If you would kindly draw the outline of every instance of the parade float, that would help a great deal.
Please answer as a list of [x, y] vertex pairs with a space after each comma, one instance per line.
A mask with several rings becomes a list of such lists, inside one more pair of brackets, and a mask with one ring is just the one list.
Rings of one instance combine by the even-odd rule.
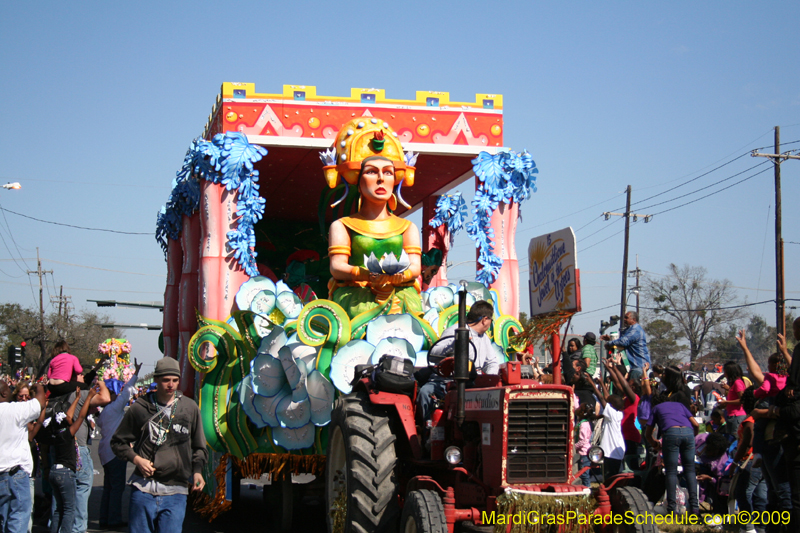
[[[198, 400], [211, 457], [205, 474], [206, 492], [194, 501], [194, 508], [210, 520], [228, 509], [242, 479], [270, 474], [273, 506], [278, 501], [280, 529], [291, 527], [292, 474], [312, 474], [319, 483], [324, 478], [331, 415], [336, 398], [351, 391], [355, 368], [389, 354], [412, 360], [417, 368], [427, 366], [427, 351], [458, 318], [458, 287], [447, 279], [447, 258], [454, 234], [464, 230], [475, 243], [478, 271], [466, 287], [467, 306], [478, 299], [492, 302], [496, 315], [490, 334], [503, 361], [537, 337], [551, 336], [578, 307], [555, 309], [522, 336], [519, 320], [519, 272], [515, 251], [515, 232], [521, 204], [535, 191], [536, 166], [528, 152], [517, 153], [503, 147], [503, 96], [479, 93], [474, 102], [450, 102], [448, 93], [419, 91], [413, 101], [390, 100], [380, 89], [352, 89], [350, 97], [319, 96], [311, 86], [283, 86], [283, 94], [258, 94], [253, 84], [224, 83], [202, 136], [191, 142], [167, 203], [158, 216], [156, 236], [165, 254], [168, 272], [164, 306], [163, 352], [181, 363], [183, 393]], [[393, 184], [387, 189], [375, 189], [386, 198], [377, 220], [360, 177], [366, 163], [375, 159], [391, 162]], [[476, 192], [469, 208], [456, 186], [474, 186]], [[406, 217], [421, 209], [423, 226], [418, 230]], [[531, 256], [551, 267], [546, 251], [537, 249]], [[579, 293], [576, 279], [565, 290]]]

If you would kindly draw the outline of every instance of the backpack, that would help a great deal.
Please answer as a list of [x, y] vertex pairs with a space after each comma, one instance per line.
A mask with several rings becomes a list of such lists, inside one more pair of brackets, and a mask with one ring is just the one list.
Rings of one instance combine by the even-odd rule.
[[372, 380], [378, 390], [393, 393], [406, 394], [410, 395], [414, 393], [416, 382], [414, 375], [414, 364], [411, 360], [406, 358], [388, 355], [383, 355], [375, 366], [372, 372]]

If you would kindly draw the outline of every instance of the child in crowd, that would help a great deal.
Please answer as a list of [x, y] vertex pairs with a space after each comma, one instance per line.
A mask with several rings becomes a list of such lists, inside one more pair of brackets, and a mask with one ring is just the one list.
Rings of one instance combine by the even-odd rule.
[[614, 384], [615, 390], [624, 394], [623, 415], [621, 423], [621, 429], [625, 447], [625, 456], [630, 457], [629, 466], [636, 467], [641, 451], [641, 433], [636, 425], [637, 412], [641, 391], [639, 382], [643, 374], [641, 370], [636, 368], [632, 369], [626, 379], [619, 372], [619, 366], [613, 364], [610, 360], [604, 361], [607, 372]]
[[48, 389], [53, 397], [61, 396], [67, 394], [75, 390], [78, 380], [78, 376], [83, 370], [83, 369], [77, 357], [69, 353], [69, 347], [66, 341], [62, 340], [57, 342], [52, 351], [47, 373], [48, 379]]
[[619, 473], [625, 453], [625, 444], [622, 431], [623, 412], [625, 408], [625, 402], [622, 396], [615, 394], [610, 394], [605, 383], [601, 383], [603, 390], [603, 395], [597, 389], [595, 383], [591, 382], [596, 396], [603, 409], [602, 438], [600, 444], [604, 454], [604, 475], [606, 480]]
[[727, 498], [719, 495], [717, 491], [717, 483], [723, 476], [730, 462], [727, 452], [730, 442], [727, 434], [717, 433], [700, 433], [695, 438], [695, 445], [698, 462], [696, 478], [699, 490], [703, 492], [705, 500], [711, 502], [712, 510], [716, 513], [726, 513]]
[[705, 430], [710, 433], [727, 433], [725, 414], [723, 410], [719, 409], [714, 409], [710, 415], [710, 421]]
[[[755, 387], [750, 386], [741, 394], [742, 405], [748, 415], [740, 425], [738, 433], [738, 445], [733, 458], [734, 462], [740, 470], [735, 487], [735, 497], [740, 510], [749, 513], [766, 511], [767, 506], [767, 484], [762, 472], [760, 456], [753, 452], [753, 446], [755, 426], [753, 417], [749, 416], [759, 400], [754, 395]], [[743, 524], [740, 529], [740, 533], [756, 533], [758, 524], [758, 529], [763, 532], [763, 523], [756, 519]], [[766, 402], [761, 406], [767, 406]]]
[[[579, 457], [578, 464], [578, 471], [592, 466], [588, 455], [591, 444], [592, 431], [591, 429], [590, 418], [593, 414], [593, 405], [586, 404], [580, 406], [575, 414], [576, 441], [575, 446], [575, 453]], [[586, 470], [580, 477], [581, 482], [584, 487], [590, 487], [590, 470]]]
[[735, 437], [740, 423], [745, 417], [745, 412], [741, 405], [741, 394], [746, 388], [742, 370], [738, 363], [734, 361], [727, 361], [723, 367], [723, 372], [727, 380], [728, 392], [725, 400], [720, 401], [717, 405], [726, 409], [726, 425], [727, 433]]

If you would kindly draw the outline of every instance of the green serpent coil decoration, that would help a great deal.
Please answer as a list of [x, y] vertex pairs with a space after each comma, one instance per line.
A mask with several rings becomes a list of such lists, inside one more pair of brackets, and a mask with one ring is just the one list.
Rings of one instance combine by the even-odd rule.
[[320, 299], [313, 301], [304, 307], [297, 320], [297, 335], [299, 340], [308, 346], [321, 346], [316, 362], [315, 367], [326, 378], [330, 378], [330, 366], [332, 358], [338, 348], [351, 340], [351, 322], [345, 310], [339, 305], [331, 300]]

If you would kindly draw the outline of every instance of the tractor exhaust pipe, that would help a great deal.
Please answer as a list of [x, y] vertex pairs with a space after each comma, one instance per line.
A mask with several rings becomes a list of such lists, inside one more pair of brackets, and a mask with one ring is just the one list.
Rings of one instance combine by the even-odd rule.
[[465, 419], [465, 391], [466, 383], [469, 379], [469, 330], [466, 324], [466, 291], [467, 283], [464, 281], [460, 281], [461, 289], [459, 292], [458, 326], [455, 332], [454, 355], [455, 362], [454, 369], [454, 376], [457, 386], [457, 400], [456, 421], [459, 427], [462, 425]]

